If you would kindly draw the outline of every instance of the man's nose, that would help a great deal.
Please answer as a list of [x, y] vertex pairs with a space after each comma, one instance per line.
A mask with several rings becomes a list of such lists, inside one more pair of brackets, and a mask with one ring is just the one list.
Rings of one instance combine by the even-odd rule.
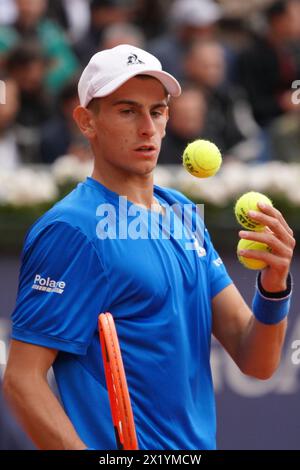
[[150, 113], [144, 113], [141, 117], [139, 129], [140, 134], [142, 135], [153, 136], [155, 132], [155, 127], [152, 116]]

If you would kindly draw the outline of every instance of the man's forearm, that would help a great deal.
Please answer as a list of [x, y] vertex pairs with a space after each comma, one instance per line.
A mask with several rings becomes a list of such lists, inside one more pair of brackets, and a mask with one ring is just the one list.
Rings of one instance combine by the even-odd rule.
[[266, 325], [260, 322], [253, 316], [250, 320], [247, 328], [241, 340], [239, 354], [239, 365], [242, 371], [246, 374], [257, 378], [264, 379], [271, 377], [271, 376], [277, 368], [279, 363], [287, 325], [287, 319], [282, 320], [281, 322], [274, 325]]
[[48, 450], [54, 449], [61, 450], [69, 450], [67, 449], [80, 450], [87, 447], [78, 436], [72, 424], [46, 381], [43, 377], [20, 376], [14, 377], [7, 373], [4, 382], [4, 392], [6, 397], [14, 411], [17, 417], [32, 440], [39, 449]]
[[283, 275], [281, 283], [274, 284], [275, 290], [266, 291], [261, 282], [263, 273], [259, 273], [257, 280], [257, 289], [253, 300], [252, 309], [254, 317], [250, 319], [248, 325], [242, 338], [242, 347], [245, 353], [240, 355], [246, 363], [245, 369], [251, 374], [253, 368], [257, 377], [257, 369], [261, 372], [262, 378], [268, 378], [276, 369], [279, 363], [287, 325], [287, 316], [289, 311], [292, 286], [292, 280], [290, 275]]

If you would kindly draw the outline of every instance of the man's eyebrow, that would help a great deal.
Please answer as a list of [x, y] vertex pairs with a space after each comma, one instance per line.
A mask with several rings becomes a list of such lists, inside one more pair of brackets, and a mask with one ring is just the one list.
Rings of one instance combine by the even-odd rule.
[[164, 102], [159, 102], [152, 105], [152, 109], [155, 108], [167, 108], [168, 106], [167, 102], [163, 101]]
[[[133, 100], [130, 100], [124, 99], [122, 100], [118, 100], [114, 102], [113, 101], [113, 106], [124, 105], [124, 104], [138, 107], [140, 108], [144, 106], [140, 103]], [[161, 102], [154, 103], [151, 107], [152, 109], [157, 108], [164, 108], [168, 107], [168, 105], [165, 101], [161, 101]]]

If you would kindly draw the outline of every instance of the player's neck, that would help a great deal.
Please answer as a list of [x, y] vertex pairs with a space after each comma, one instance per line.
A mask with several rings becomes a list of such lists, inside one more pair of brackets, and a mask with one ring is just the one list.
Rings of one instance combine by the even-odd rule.
[[153, 174], [143, 175], [130, 175], [126, 173], [112, 172], [104, 172], [95, 167], [93, 171], [92, 176], [95, 180], [100, 182], [104, 186], [110, 190], [120, 195], [126, 196], [128, 200], [135, 204], [150, 208], [154, 202], [153, 191]]

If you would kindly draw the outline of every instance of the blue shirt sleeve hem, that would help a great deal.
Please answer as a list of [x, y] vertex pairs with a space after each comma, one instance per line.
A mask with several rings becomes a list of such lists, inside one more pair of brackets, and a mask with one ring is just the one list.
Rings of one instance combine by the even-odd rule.
[[12, 339], [30, 343], [40, 346], [48, 347], [49, 348], [80, 355], [85, 355], [87, 350], [87, 345], [73, 342], [63, 339], [49, 336], [36, 332], [25, 330], [18, 328], [14, 327], [12, 331]]
[[230, 277], [226, 276], [218, 280], [216, 287], [213, 290], [212, 288], [211, 296], [211, 300], [225, 288], [234, 282], [232, 280]]

